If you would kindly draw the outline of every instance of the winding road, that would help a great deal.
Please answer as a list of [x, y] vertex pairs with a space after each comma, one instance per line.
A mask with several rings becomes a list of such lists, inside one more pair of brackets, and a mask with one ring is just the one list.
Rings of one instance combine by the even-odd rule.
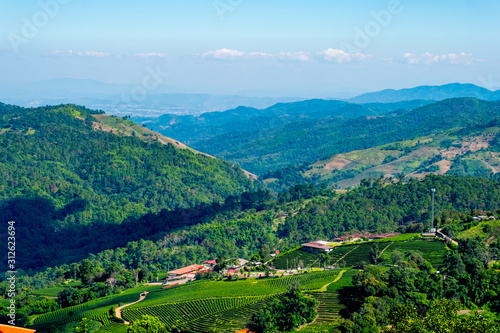
[[[119, 307], [115, 309], [115, 314], [117, 318], [123, 319], [122, 316], [122, 309], [129, 306], [133, 304], [135, 304], [145, 299], [147, 295], [148, 292], [143, 292], [145, 293], [141, 293], [139, 300], [125, 305]], [[124, 324], [126, 325], [130, 325], [130, 322], [124, 320]]]

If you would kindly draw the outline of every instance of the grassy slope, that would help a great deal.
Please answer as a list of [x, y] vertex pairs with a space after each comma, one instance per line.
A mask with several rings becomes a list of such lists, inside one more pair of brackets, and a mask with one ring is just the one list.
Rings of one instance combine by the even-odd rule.
[[[495, 144], [500, 128], [493, 126], [474, 130], [454, 129], [435, 135], [397, 142], [362, 150], [336, 155], [312, 164], [304, 174], [308, 176], [318, 175], [321, 180], [341, 188], [357, 185], [364, 178], [375, 178], [380, 176], [393, 177], [401, 173], [414, 177], [423, 177], [429, 173], [442, 174], [453, 172], [479, 176], [498, 173], [500, 169], [500, 155]], [[461, 170], [464, 164], [467, 170]]]
[[[483, 221], [476, 226], [464, 231], [460, 232], [456, 238], [459, 239], [473, 239], [478, 237], [486, 241], [491, 242], [495, 242], [499, 240], [500, 236], [500, 220], [486, 220], [488, 221]], [[487, 225], [491, 226], [491, 231], [487, 232], [484, 230], [488, 230], [484, 227], [489, 226]]]

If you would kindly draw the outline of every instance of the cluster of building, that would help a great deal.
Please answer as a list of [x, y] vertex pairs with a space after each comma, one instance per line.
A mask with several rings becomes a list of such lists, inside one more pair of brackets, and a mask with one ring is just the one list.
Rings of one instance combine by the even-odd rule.
[[[182, 279], [186, 278], [189, 279], [193, 279], [197, 274], [210, 273], [217, 264], [216, 260], [208, 260], [203, 262], [202, 261], [202, 265], [195, 264], [191, 265], [168, 272], [167, 280]], [[241, 268], [245, 266], [248, 262], [247, 260], [238, 258], [239, 259], [233, 260], [233, 264], [229, 264], [223, 274], [228, 275], [235, 275]]]
[[[400, 235], [400, 233], [371, 234], [364, 233], [362, 234], [353, 234], [345, 236], [341, 236], [334, 239], [335, 242], [353, 242], [365, 239], [371, 240], [388, 238]], [[317, 254], [322, 251], [324, 251], [328, 253], [332, 251], [334, 247], [327, 245], [332, 243], [332, 242], [317, 240], [319, 241], [314, 241], [309, 243], [301, 244], [301, 250]]]
[[364, 239], [372, 240], [389, 238], [392, 237], [400, 235], [400, 233], [394, 233], [376, 234], [372, 234], [365, 233], [361, 234], [353, 234], [345, 236], [341, 236], [334, 239], [334, 241], [338, 242], [351, 241], [356, 241]]
[[483, 215], [481, 216], [476, 216], [472, 218], [475, 220], [481, 221], [486, 220], [494, 220], [497, 218], [494, 216], [488, 216], [490, 217]]

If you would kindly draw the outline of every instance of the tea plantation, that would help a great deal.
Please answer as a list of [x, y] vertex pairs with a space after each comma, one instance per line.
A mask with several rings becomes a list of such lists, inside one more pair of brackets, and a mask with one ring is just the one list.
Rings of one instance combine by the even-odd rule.
[[[148, 295], [143, 301], [130, 305], [122, 310], [123, 319], [132, 322], [145, 314], [156, 316], [169, 327], [175, 327], [196, 332], [235, 332], [248, 326], [253, 314], [257, 313], [263, 306], [284, 295], [288, 286], [297, 283], [306, 296], [316, 299], [318, 303], [316, 319], [311, 323], [302, 327], [300, 332], [327, 332], [337, 324], [341, 310], [345, 307], [340, 303], [338, 295], [342, 288], [352, 287], [352, 278], [358, 271], [349, 267], [370, 264], [370, 252], [374, 242], [336, 246], [329, 255], [328, 264], [346, 268], [310, 271], [292, 275], [277, 274], [266, 278], [238, 278], [230, 280], [201, 280], [164, 289], [157, 285], [135, 288], [118, 295], [101, 298], [90, 302], [41, 315], [32, 318], [32, 327], [41, 332], [47, 332], [55, 327], [61, 327], [66, 324], [80, 320], [85, 317], [101, 322], [104, 326], [97, 332], [126, 332], [127, 326], [114, 317], [114, 308], [137, 301], [141, 292], [148, 291]], [[442, 257], [446, 250], [445, 243], [421, 239], [393, 241], [389, 240], [377, 243], [382, 255], [383, 265], [390, 265], [390, 255], [396, 250], [403, 252], [415, 250], [436, 267], [442, 264]], [[301, 261], [304, 265], [319, 266], [318, 256], [296, 249], [276, 258], [272, 263], [276, 268], [286, 264], [286, 260], [297, 263]]]

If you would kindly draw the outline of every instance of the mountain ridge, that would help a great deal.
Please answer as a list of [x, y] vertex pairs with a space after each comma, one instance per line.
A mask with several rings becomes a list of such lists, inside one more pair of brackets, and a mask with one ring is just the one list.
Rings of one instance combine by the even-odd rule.
[[390, 103], [413, 100], [419, 99], [430, 100], [434, 100], [438, 101], [452, 98], [471, 97], [491, 101], [500, 99], [500, 90], [494, 91], [472, 84], [452, 83], [438, 86], [431, 86], [427, 85], [410, 88], [400, 89], [387, 89], [380, 91], [367, 93], [346, 100], [353, 103]]

